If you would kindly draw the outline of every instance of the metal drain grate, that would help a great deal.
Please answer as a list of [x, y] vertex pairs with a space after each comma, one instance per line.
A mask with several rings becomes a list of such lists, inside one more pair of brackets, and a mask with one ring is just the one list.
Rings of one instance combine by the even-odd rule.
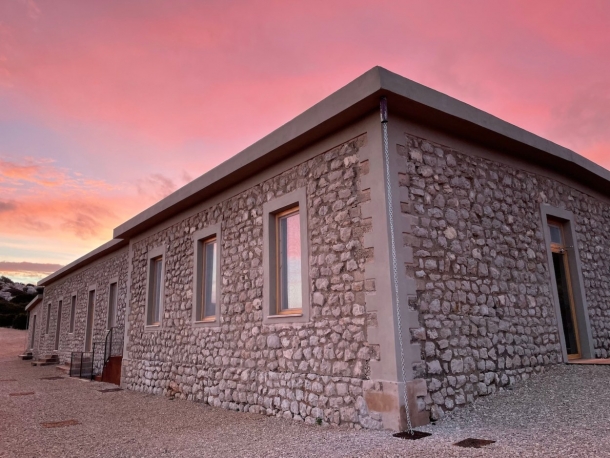
[[53, 376], [49, 377], [45, 377], [39, 379], [41, 380], [60, 380], [65, 378], [67, 377], [59, 376]]
[[106, 393], [113, 392], [121, 391], [124, 389], [118, 388], [107, 388], [109, 389], [105, 389], [97, 390], [102, 393]]
[[393, 434], [393, 437], [410, 440], [416, 440], [421, 439], [427, 437], [431, 435], [431, 433], [424, 432], [418, 431], [413, 430], [412, 432], [406, 431], [398, 433]]
[[45, 428], [53, 428], [71, 426], [80, 424], [79, 423], [79, 422], [75, 420], [71, 419], [71, 420], [60, 421], [56, 422], [44, 422], [40, 424]]
[[480, 439], [472, 438], [468, 438], [453, 444], [456, 446], [467, 448], [479, 448], [495, 443], [495, 441], [489, 440]]
[[26, 396], [35, 394], [35, 392], [17, 392], [13, 393], [9, 393], [9, 396]]

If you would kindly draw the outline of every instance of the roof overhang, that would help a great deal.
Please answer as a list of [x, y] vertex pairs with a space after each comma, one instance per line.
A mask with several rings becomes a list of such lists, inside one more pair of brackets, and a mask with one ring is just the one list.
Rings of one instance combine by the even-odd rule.
[[41, 302], [43, 298], [43, 295], [41, 294], [37, 294], [32, 301], [26, 305], [25, 310], [27, 312], [29, 312], [31, 310]]
[[118, 239], [113, 239], [78, 259], [67, 265], [41, 280], [36, 284], [39, 286], [46, 286], [79, 269], [85, 265], [95, 261], [127, 245], [129, 241]]
[[507, 153], [544, 166], [569, 176], [604, 194], [610, 194], [610, 172], [576, 153], [460, 101], [379, 67], [375, 67], [359, 77], [262, 139], [114, 229], [114, 238], [127, 239], [202, 201], [269, 166], [291, 153], [315, 141], [379, 108], [379, 96], [387, 96], [390, 121], [393, 114], [398, 114], [503, 151]]

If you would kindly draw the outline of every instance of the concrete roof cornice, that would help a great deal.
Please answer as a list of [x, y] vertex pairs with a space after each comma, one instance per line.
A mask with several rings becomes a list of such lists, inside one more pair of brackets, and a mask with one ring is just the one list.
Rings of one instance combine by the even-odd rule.
[[379, 109], [379, 96], [387, 96], [390, 123], [393, 113], [440, 128], [453, 134], [487, 144], [507, 153], [552, 169], [577, 180], [603, 194], [610, 195], [610, 172], [576, 153], [456, 99], [391, 72], [381, 67], [376, 66], [257, 142], [117, 227], [113, 234], [115, 238], [128, 239], [172, 216], [275, 163], [284, 157], [371, 112]]
[[113, 239], [67, 265], [41, 280], [36, 284], [39, 286], [45, 286], [60, 279], [61, 278], [77, 270], [83, 266], [111, 253], [127, 245], [129, 241], [118, 239]]

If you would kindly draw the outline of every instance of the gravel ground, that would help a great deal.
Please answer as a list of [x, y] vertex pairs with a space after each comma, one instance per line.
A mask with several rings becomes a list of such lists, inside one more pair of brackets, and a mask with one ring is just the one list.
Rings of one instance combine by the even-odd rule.
[[[610, 366], [558, 366], [514, 389], [488, 397], [440, 422], [420, 429], [433, 433], [430, 437], [414, 441], [393, 438], [388, 431], [357, 431], [339, 428], [320, 427], [252, 414], [232, 412], [186, 401], [170, 400], [164, 397], [126, 391], [102, 393], [97, 390], [115, 386], [75, 379], [41, 380], [42, 377], [64, 375], [53, 367], [33, 367], [27, 362], [13, 360], [0, 363], [0, 457], [62, 457], [67, 456], [142, 457], [147, 456], [180, 457], [259, 457], [346, 456], [379, 457], [402, 456], [433, 457], [475, 456], [480, 457], [551, 456], [578, 456], [593, 457], [610, 456]], [[469, 437], [494, 440], [498, 442], [480, 449], [462, 449], [451, 444]], [[41, 422], [76, 420], [80, 424], [55, 428], [42, 428]], [[9, 396], [9, 393], [32, 391], [33, 395]]]
[[14, 359], [14, 356], [18, 355], [24, 352], [26, 346], [27, 330], [19, 330], [8, 328], [0, 328], [0, 361], [8, 359]]

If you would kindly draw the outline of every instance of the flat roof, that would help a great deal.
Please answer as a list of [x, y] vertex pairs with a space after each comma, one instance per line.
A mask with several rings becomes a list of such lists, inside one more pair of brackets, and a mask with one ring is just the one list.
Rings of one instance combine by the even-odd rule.
[[373, 110], [379, 110], [379, 97], [387, 96], [390, 123], [393, 114], [398, 114], [445, 130], [454, 134], [487, 144], [516, 156], [565, 174], [605, 194], [610, 194], [610, 172], [597, 164], [572, 151], [449, 96], [379, 67], [375, 67], [365, 73], [260, 140], [208, 172], [184, 186], [114, 229], [114, 238], [127, 239], [212, 196], [303, 147], [354, 121]]
[[77, 270], [83, 266], [103, 257], [128, 245], [128, 240], [113, 239], [67, 265], [41, 280], [36, 284], [39, 286], [45, 286], [60, 279], [61, 278]]

